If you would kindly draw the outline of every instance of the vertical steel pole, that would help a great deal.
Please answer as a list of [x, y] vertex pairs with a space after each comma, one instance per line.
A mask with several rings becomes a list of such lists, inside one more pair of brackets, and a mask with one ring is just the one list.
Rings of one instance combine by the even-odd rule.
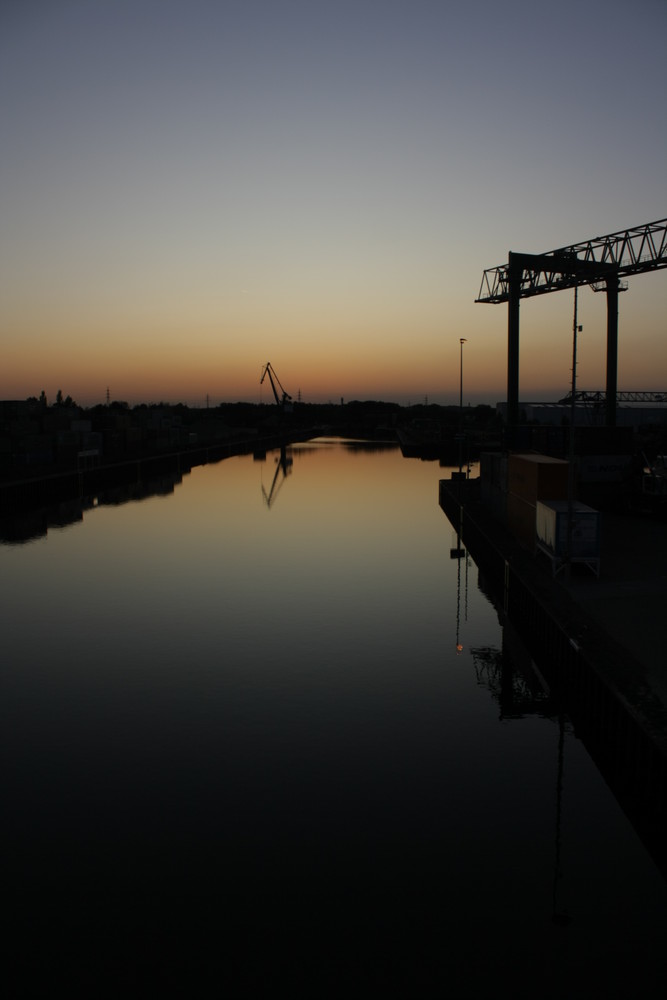
[[607, 309], [607, 358], [606, 381], [606, 427], [616, 427], [617, 385], [618, 361], [618, 302], [619, 284], [618, 275], [615, 273], [606, 279]]
[[[578, 302], [578, 286], [574, 287], [574, 305], [573, 328], [573, 352], [572, 369], [571, 392], [571, 425], [574, 429], [575, 417], [576, 376], [577, 350], [577, 338], [578, 326], [577, 322]], [[571, 435], [570, 448], [570, 454], [573, 455], [573, 435]]]
[[507, 419], [508, 427], [512, 429], [518, 425], [519, 421], [519, 310], [522, 269], [512, 262], [513, 255], [510, 251], [508, 265], [508, 360], [507, 383]]
[[572, 544], [574, 512], [574, 477], [575, 443], [576, 395], [577, 336], [578, 330], [578, 288], [575, 284], [574, 293], [573, 342], [571, 392], [571, 403], [569, 437], [568, 495], [568, 507], [566, 549], [567, 572], [571, 573], [572, 559]]

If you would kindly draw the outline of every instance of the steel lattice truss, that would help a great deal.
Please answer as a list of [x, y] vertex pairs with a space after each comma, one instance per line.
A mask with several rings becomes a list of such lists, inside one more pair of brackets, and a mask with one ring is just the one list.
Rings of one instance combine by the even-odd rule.
[[[667, 403], [667, 391], [620, 391], [616, 393], [617, 403], [652, 403], [656, 404]], [[594, 403], [603, 403], [606, 399], [606, 390], [576, 390], [575, 395], [575, 402]], [[570, 393], [558, 402], [562, 403], [572, 403], [572, 394]]]
[[616, 275], [618, 279], [628, 276], [667, 267], [667, 218], [648, 224], [568, 246], [539, 255], [511, 254], [508, 264], [484, 271], [479, 295], [475, 302], [498, 303], [509, 301], [510, 277], [519, 281], [519, 296], [523, 298], [587, 284], [595, 288], [597, 283]]

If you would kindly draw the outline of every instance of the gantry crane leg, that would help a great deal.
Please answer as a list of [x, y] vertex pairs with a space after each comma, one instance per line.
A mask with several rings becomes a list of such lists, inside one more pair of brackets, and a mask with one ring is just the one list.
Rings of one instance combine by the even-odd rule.
[[617, 384], [618, 368], [618, 305], [619, 281], [617, 275], [611, 275], [606, 280], [607, 316], [607, 355], [606, 378], [606, 426], [611, 427], [616, 426]]

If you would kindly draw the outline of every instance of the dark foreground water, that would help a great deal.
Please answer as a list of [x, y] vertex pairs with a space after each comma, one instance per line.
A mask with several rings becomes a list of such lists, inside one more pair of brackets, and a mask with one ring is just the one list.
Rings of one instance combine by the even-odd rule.
[[322, 440], [267, 455], [264, 462], [247, 455], [193, 470], [171, 494], [125, 503], [96, 502], [78, 521], [0, 548], [2, 566], [4, 895], [16, 995], [28, 995], [35, 978], [93, 995], [144, 992], [163, 978], [183, 984], [184, 995], [272, 993], [381, 995], [390, 985], [408, 996], [659, 997], [664, 984], [667, 899], [665, 883], [572, 729], [528, 675], [515, 692], [514, 710], [500, 709], [498, 659], [512, 653], [470, 558], [453, 558], [457, 538], [438, 505], [439, 466], [401, 458], [399, 450]]

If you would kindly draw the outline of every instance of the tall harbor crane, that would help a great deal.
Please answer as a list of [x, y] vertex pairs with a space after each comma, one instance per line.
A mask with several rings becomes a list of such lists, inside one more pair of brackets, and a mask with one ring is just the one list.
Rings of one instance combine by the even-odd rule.
[[[269, 379], [276, 403], [281, 410], [286, 412], [290, 412], [292, 408], [291, 402], [292, 398], [284, 389], [276, 373], [271, 364], [267, 362], [263, 369], [260, 381], [260, 385], [263, 383], [268, 373]], [[279, 396], [276, 386], [276, 382], [282, 393], [282, 397]]]

